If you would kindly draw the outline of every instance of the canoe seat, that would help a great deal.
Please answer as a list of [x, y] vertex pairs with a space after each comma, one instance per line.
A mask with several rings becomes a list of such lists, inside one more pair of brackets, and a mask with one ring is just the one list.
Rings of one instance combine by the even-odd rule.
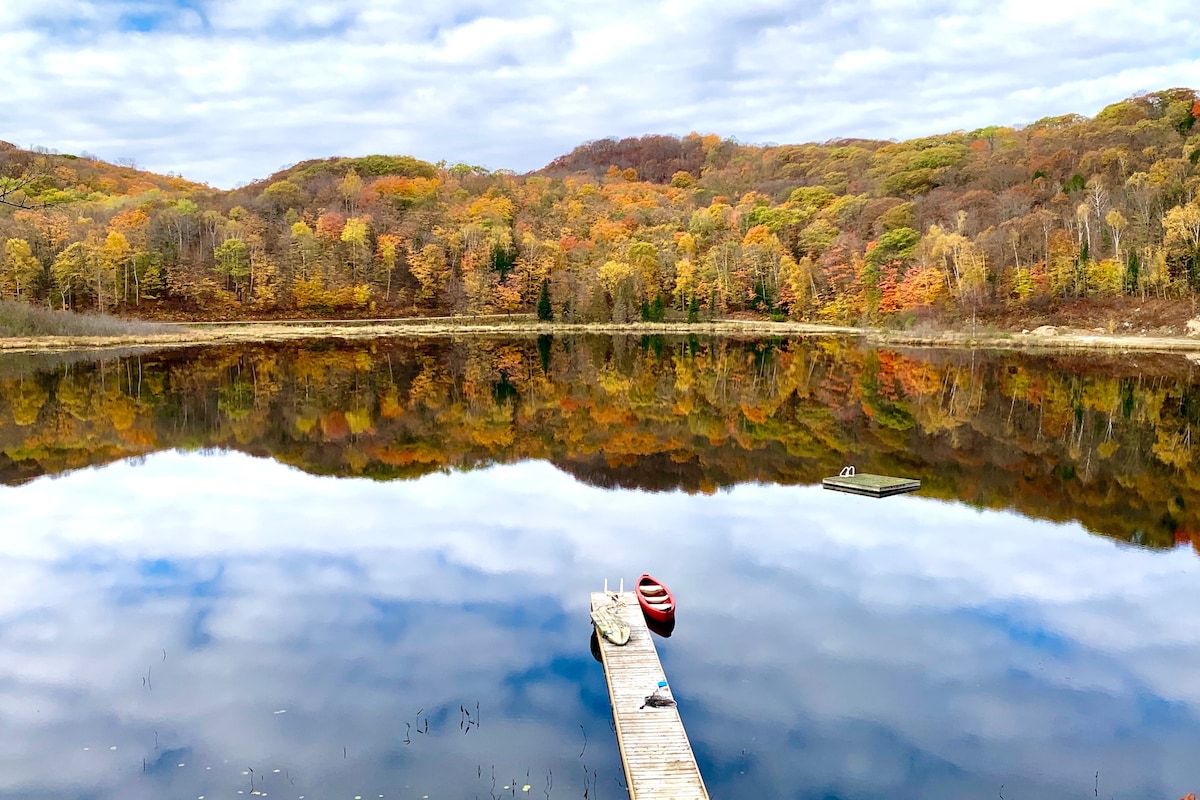
[[664, 596], [662, 597], [646, 598], [647, 602], [652, 605], [671, 605], [670, 599]]
[[643, 594], [648, 596], [665, 594], [665, 589], [661, 586], [653, 584], [640, 584], [640, 589]]

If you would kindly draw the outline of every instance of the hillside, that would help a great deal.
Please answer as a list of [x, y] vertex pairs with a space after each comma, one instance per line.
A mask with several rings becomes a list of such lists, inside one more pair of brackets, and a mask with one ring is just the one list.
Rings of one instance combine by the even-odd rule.
[[6, 297], [41, 304], [135, 315], [233, 318], [284, 315], [454, 313], [533, 311], [569, 322], [699, 318], [734, 313], [899, 326], [985, 320], [1008, 328], [1060, 319], [1113, 329], [1181, 326], [1200, 287], [1200, 128], [1200, 103], [1193, 89], [1172, 89], [1127, 98], [1088, 118], [1072, 114], [1040, 120], [1022, 128], [992, 127], [904, 141], [839, 140], [817, 144], [750, 146], [713, 135], [590, 141], [527, 176], [384, 155], [307, 161], [230, 192], [81, 157], [26, 151], [0, 144], [0, 287]]
[[45, 150], [37, 151], [24, 150], [9, 142], [0, 142], [0, 193], [9, 190], [13, 193], [2, 197], [10, 203], [32, 205], [75, 203], [82, 202], [98, 203], [131, 197], [172, 196], [203, 192], [209, 187], [172, 175], [162, 175], [138, 169], [134, 166], [108, 163], [88, 155], [63, 154]]

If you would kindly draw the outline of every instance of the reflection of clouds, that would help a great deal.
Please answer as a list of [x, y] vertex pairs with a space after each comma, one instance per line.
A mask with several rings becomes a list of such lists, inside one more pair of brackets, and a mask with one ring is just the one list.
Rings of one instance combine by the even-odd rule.
[[[614, 769], [600, 674], [585, 649], [587, 590], [647, 571], [666, 579], [681, 598], [680, 626], [660, 648], [712, 788], [727, 797], [774, 795], [789, 786], [898, 797], [956, 797], [1004, 783], [1019, 797], [1049, 797], [1079, 789], [1099, 769], [1110, 792], [1180, 795], [1200, 782], [1200, 771], [1183, 757], [1200, 742], [1200, 693], [1182, 672], [1200, 655], [1200, 623], [1182, 611], [1195, 606], [1198, 562], [1189, 552], [1157, 553], [1121, 548], [1079, 530], [912, 496], [877, 501], [809, 488], [742, 485], [711, 497], [599, 491], [536, 462], [387, 484], [319, 478], [247, 456], [161, 454], [139, 467], [121, 464], [0, 491], [0, 650], [0, 704], [4, 727], [23, 732], [0, 746], [0, 795], [71, 794], [69, 786], [97, 786], [124, 797], [203, 785], [196, 773], [154, 775], [154, 786], [133, 782], [158, 730], [163, 746], [189, 751], [188, 759], [286, 764], [312, 786], [345, 791], [353, 769], [379, 783], [397, 776], [445, 789], [477, 789], [476, 764], [552, 765], [562, 793], [578, 767], [578, 723], [588, 723], [591, 753]], [[420, 706], [436, 716], [434, 736], [406, 747], [400, 741]], [[491, 724], [460, 738], [458, 705], [477, 701]]]
[[[448, 716], [442, 727], [456, 734], [459, 704], [479, 701], [495, 721], [458, 742], [451, 736], [415, 737], [425, 753], [403, 773], [439, 789], [475, 776], [473, 767], [484, 757], [513, 770], [535, 756], [559, 768], [555, 727], [506, 721], [503, 679], [584, 640], [587, 629], [564, 638], [558, 605], [516, 626], [497, 626], [493, 617], [459, 608], [459, 600], [512, 602], [512, 587], [494, 586], [467, 565], [448, 569], [438, 541], [404, 528], [384, 495], [358, 496], [368, 486], [326, 481], [331, 489], [352, 491], [311, 509], [302, 501], [312, 479], [288, 486], [299, 474], [241, 457], [212, 459], [168, 455], [144, 468], [121, 466], [79, 473], [79, 486], [51, 480], [26, 486], [45, 498], [9, 491], [0, 497], [5, 536], [2, 560], [6, 573], [21, 575], [23, 592], [5, 591], [0, 609], [0, 685], [14, 685], [26, 702], [5, 704], [5, 719], [29, 730], [16, 752], [0, 757], [0, 791], [24, 796], [31, 781], [129, 788], [113, 765], [138, 766], [156, 729], [167, 746], [205, 747], [241, 761], [320, 765], [326, 786], [347, 786], [331, 750], [340, 741], [378, 773], [380, 763], [410, 761], [413, 751], [400, 742], [418, 707]], [[568, 731], [588, 715], [579, 707], [578, 688], [558, 681], [556, 704], [538, 709], [540, 719], [561, 718]], [[66, 752], [108, 753], [110, 743], [119, 747], [114, 756], [54, 769]], [[469, 583], [479, 589], [468, 597], [460, 590]], [[154, 690], [141, 684], [149, 669]], [[573, 779], [560, 769], [560, 786]]]
[[[1193, 622], [1162, 613], [1165, 606], [1195, 595], [1196, 560], [1188, 553], [1159, 554], [1121, 549], [1069, 526], [1060, 527], [908, 497], [877, 502], [810, 489], [781, 492], [747, 486], [736, 533], [743, 550], [760, 560], [754, 595], [743, 595], [744, 585], [721, 602], [736, 619], [731, 646], [713, 652], [703, 669], [682, 662], [678, 669], [696, 672], [678, 683], [726, 700], [722, 712], [789, 725], [798, 707], [825, 742], [866, 721], [901, 739], [896, 753], [944, 758], [944, 774], [929, 775], [923, 795], [955, 794], [940, 781], [955, 772], [995, 774], [1001, 784], [1015, 764], [1028, 776], [1043, 772], [1046, 779], [1098, 769], [1122, 773], [1135, 788], [1157, 787], [1156, 742], [1165, 735], [1196, 743], [1196, 688], [1178, 677], [1165, 681], [1162, 663], [1187, 664], [1196, 656], [1200, 635]], [[773, 673], [730, 697], [727, 689], [748, 673], [737, 653], [761, 649], [769, 636], [773, 652], [788, 655]], [[1168, 725], [1145, 711], [1148, 698], [1183, 706]], [[754, 610], [778, 607], [788, 612], [786, 625], [773, 625]], [[808, 774], [838, 779], [839, 769], [822, 760]], [[1054, 788], [1030, 785], [1022, 796], [1054, 795]], [[795, 705], [775, 702], [775, 693], [801, 698]], [[872, 790], [888, 790], [887, 778], [879, 778]], [[779, 519], [798, 520], [782, 531]], [[864, 746], [865, 733], [847, 746]], [[1107, 614], [1108, 628], [1093, 625]]]

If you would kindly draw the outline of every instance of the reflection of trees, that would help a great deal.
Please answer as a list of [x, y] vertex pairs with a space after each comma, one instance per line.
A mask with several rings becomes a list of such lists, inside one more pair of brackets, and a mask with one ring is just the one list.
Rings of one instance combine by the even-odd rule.
[[808, 485], [852, 462], [859, 470], [920, 477], [927, 494], [1059, 521], [1081, 520], [1092, 531], [1153, 546], [1200, 540], [1194, 509], [1200, 506], [1200, 475], [1192, 433], [1200, 422], [1200, 390], [1182, 359], [1133, 365], [1088, 359], [880, 351], [837, 340], [798, 343], [585, 337], [563, 340], [375, 343], [355, 346], [314, 343], [287, 347], [211, 348], [190, 353], [118, 358], [0, 377], [0, 476], [9, 483], [167, 448], [234, 448], [318, 473], [389, 480], [529, 458], [546, 459], [591, 484], [705, 492], [746, 480]]

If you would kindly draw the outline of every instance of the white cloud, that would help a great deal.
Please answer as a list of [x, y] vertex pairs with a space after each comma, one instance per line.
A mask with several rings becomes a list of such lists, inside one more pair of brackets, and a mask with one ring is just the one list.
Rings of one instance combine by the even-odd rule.
[[881, 0], [852, 3], [618, 3], [602, 4], [451, 2], [242, 3], [225, 0], [156, 3], [10, 0], [0, 7], [0, 50], [6, 53], [0, 95], [7, 97], [0, 139], [137, 160], [143, 166], [225, 186], [260, 178], [287, 162], [330, 155], [396, 152], [524, 170], [536, 168], [583, 141], [609, 135], [711, 131], [751, 141], [799, 142], [841, 136], [907, 137], [955, 128], [1024, 122], [1049, 114], [1094, 111], [1137, 90], [1189, 84], [1200, 71], [1200, 27], [1187, 0], [1152, 0], [1142, 3], [961, 3], [944, 0]]
[[832, 68], [834, 72], [866, 73], [879, 71], [888, 68], [894, 61], [894, 55], [888, 51], [877, 47], [860, 50], [849, 50], [842, 53], [834, 60]]

